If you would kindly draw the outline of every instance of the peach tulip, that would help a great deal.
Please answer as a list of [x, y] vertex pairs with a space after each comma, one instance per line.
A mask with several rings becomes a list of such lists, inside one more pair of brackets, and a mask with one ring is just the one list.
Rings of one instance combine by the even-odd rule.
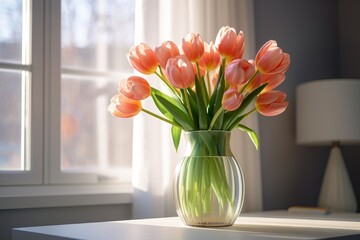
[[255, 67], [251, 62], [244, 59], [236, 59], [229, 64], [225, 70], [225, 80], [231, 85], [239, 85], [249, 80], [251, 77], [255, 72]]
[[122, 118], [127, 118], [132, 117], [138, 114], [142, 109], [142, 105], [140, 100], [135, 100], [128, 98], [125, 96], [121, 94], [117, 94], [112, 98], [109, 106], [108, 107], [108, 111], [114, 116]]
[[236, 87], [232, 87], [230, 88], [224, 92], [223, 98], [222, 101], [222, 106], [228, 111], [233, 111], [235, 110], [241, 105], [243, 98], [242, 94], [239, 93]]
[[200, 67], [207, 71], [211, 71], [215, 69], [218, 65], [220, 62], [220, 55], [217, 51], [213, 42], [210, 42], [210, 44], [207, 44], [205, 41], [204, 46], [204, 53], [200, 59], [199, 58], [199, 63]]
[[191, 34], [186, 35], [185, 38], [182, 39], [182, 49], [184, 53], [188, 58], [191, 62], [193, 62], [198, 61], [203, 54], [204, 52], [204, 42], [202, 38], [199, 34], [189, 33]]
[[272, 40], [270, 40], [267, 42], [261, 47], [256, 56], [255, 61], [257, 69], [262, 73], [272, 74], [275, 73], [285, 73], [289, 67], [290, 63], [290, 58], [289, 54], [283, 52], [281, 48], [278, 47], [276, 41]]
[[142, 73], [147, 75], [155, 73], [156, 70], [158, 65], [158, 61], [154, 52], [146, 43], [140, 43], [139, 45], [135, 46], [130, 49], [129, 58], [130, 64], [138, 71]]
[[151, 89], [150, 85], [144, 78], [137, 76], [131, 76], [126, 79], [121, 80], [119, 86], [119, 92], [126, 96], [127, 97], [136, 100], [142, 100], [146, 98], [150, 95], [151, 91]]
[[244, 35], [242, 31], [239, 32], [239, 34], [236, 34], [236, 30], [233, 28], [227, 26], [221, 28], [216, 36], [215, 45], [219, 53], [222, 57], [227, 59], [227, 63], [235, 59], [239, 59], [242, 57], [244, 50]]
[[265, 116], [275, 116], [280, 114], [285, 111], [289, 103], [285, 101], [286, 95], [285, 93], [280, 91], [274, 90], [273, 90], [261, 94], [257, 97], [255, 105], [256, 105], [257, 111], [261, 114]]
[[178, 56], [174, 58], [169, 59], [166, 66], [166, 73], [169, 80], [172, 85], [177, 88], [187, 88], [191, 86], [194, 82], [195, 80], [195, 74], [193, 66], [189, 59], [186, 56], [182, 55], [183, 56]]
[[179, 49], [177, 45], [173, 42], [172, 41], [168, 41], [163, 43], [159, 47], [155, 48], [155, 54], [157, 58], [162, 69], [165, 69], [168, 59], [172, 58], [176, 56], [180, 55]]

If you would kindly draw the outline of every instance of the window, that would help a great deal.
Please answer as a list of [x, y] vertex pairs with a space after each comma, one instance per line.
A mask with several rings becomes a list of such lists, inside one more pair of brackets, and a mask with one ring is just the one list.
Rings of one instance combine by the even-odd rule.
[[116, 82], [132, 71], [126, 59], [126, 54], [134, 42], [134, 20], [135, 4], [133, 0], [65, 0], [61, 1], [29, 0], [3, 0], [0, 8], [0, 82], [0, 185], [23, 185], [46, 186], [57, 184], [88, 184], [112, 182], [129, 182], [131, 178], [132, 120], [116, 119], [106, 111], [110, 99], [116, 92]]
[[[41, 123], [41, 121], [35, 122], [35, 117], [39, 112], [36, 106], [30, 106], [37, 101], [33, 101], [32, 96], [38, 94], [41, 89], [32, 79], [39, 77], [40, 68], [34, 69], [37, 64], [32, 64], [32, 51], [38, 51], [37, 46], [31, 47], [31, 23], [37, 20], [31, 21], [31, 2], [23, 0], [17, 0], [13, 1], [7, 0], [2, 2], [0, 9], [0, 23], [2, 27], [0, 31], [0, 109], [1, 113], [0, 118], [0, 168], [1, 172], [0, 179], [0, 184], [17, 184], [21, 183], [32, 184], [40, 184], [41, 178], [42, 166], [38, 160], [31, 161], [32, 158], [39, 159], [38, 153], [43, 150], [33, 140], [41, 136], [42, 130], [36, 131]], [[38, 148], [37, 151], [31, 149], [34, 147]], [[37, 99], [41, 100], [41, 96]]]

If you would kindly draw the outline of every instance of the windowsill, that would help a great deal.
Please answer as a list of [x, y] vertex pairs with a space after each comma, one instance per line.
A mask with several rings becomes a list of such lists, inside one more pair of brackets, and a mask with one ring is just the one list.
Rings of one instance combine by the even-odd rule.
[[0, 187], [0, 209], [16, 209], [33, 208], [54, 207], [77, 206], [103, 205], [114, 204], [128, 204], [132, 203], [132, 197], [133, 189], [130, 183], [124, 183], [120, 184], [108, 184], [86, 185], [61, 185], [27, 186]]

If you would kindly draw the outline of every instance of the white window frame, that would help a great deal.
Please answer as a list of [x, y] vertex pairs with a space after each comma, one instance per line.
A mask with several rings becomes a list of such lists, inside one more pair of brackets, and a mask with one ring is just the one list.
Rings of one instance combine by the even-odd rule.
[[60, 126], [61, 104], [61, 62], [61, 1], [55, 0], [30, 0], [32, 16], [30, 23], [32, 31], [31, 44], [32, 48], [31, 63], [27, 65], [13, 64], [2, 64], [3, 68], [31, 71], [31, 134], [31, 170], [15, 172], [0, 172], [0, 209], [6, 209], [36, 207], [71, 206], [78, 205], [113, 204], [131, 203], [132, 188], [131, 183], [131, 173], [124, 171], [124, 177], [118, 181], [98, 174], [88, 173], [67, 173], [61, 172]]
[[[42, 51], [43, 40], [38, 33], [42, 31], [43, 22], [41, 5], [38, 5], [38, 1], [30, 2], [28, 7], [32, 13], [35, 7], [39, 8], [39, 14], [31, 14], [28, 17], [30, 26], [25, 26], [22, 28], [32, 28], [33, 31], [28, 31], [30, 42], [30, 52], [27, 53], [23, 60], [23, 64], [17, 64], [5, 63], [1, 64], [2, 68], [7, 69], [22, 70], [30, 72], [31, 91], [30, 98], [31, 111], [29, 112], [30, 116], [30, 122], [31, 128], [26, 130], [30, 137], [30, 145], [26, 151], [30, 151], [29, 157], [31, 158], [31, 166], [29, 171], [21, 171], [1, 172], [0, 177], [0, 181], [1, 185], [16, 185], [23, 184], [25, 185], [42, 184], [42, 176], [43, 168], [42, 161], [43, 157], [42, 155], [43, 147], [42, 143], [43, 139], [43, 126], [42, 107], [43, 101], [42, 94], [43, 90], [42, 75], [43, 68], [42, 61], [32, 61], [35, 59], [42, 59], [41, 55]], [[31, 65], [29, 62], [27, 58], [31, 58]]]

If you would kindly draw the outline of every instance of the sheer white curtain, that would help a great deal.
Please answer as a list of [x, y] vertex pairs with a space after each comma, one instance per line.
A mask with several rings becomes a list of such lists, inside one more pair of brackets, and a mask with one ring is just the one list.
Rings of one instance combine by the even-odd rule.
[[[214, 41], [218, 30], [223, 26], [233, 26], [237, 31], [244, 30], [246, 43], [245, 58], [254, 58], [255, 51], [252, 0], [196, 0], [136, 0], [136, 19], [135, 23], [136, 35], [136, 43], [147, 42], [153, 49], [164, 41], [171, 40], [178, 44], [185, 35], [191, 32], [200, 33], [206, 42]], [[145, 114], [141, 114], [134, 118], [133, 185], [134, 189], [133, 206], [133, 218], [140, 218], [171, 216], [176, 214], [173, 204], [172, 195], [172, 179], [176, 165], [180, 160], [184, 147], [184, 141], [181, 142], [178, 153], [173, 149], [169, 125]], [[232, 137], [232, 149], [244, 172], [245, 176], [246, 191], [245, 196], [244, 211], [258, 211], [262, 209], [262, 193], [260, 155], [255, 149], [246, 134], [234, 130]], [[246, 124], [258, 132], [257, 116], [253, 115], [247, 120]], [[156, 112], [157, 110], [149, 99], [143, 106]], [[151, 85], [161, 88], [158, 79], [154, 78], [149, 80]]]

